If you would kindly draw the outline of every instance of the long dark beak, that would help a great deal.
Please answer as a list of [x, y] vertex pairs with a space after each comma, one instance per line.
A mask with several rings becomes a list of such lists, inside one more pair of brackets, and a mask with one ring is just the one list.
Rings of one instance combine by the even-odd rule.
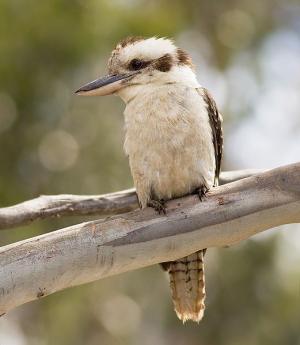
[[134, 75], [138, 73], [133, 71], [132, 73], [116, 75], [108, 75], [93, 81], [79, 88], [75, 93], [81, 95], [93, 96], [95, 95], [102, 96], [112, 94], [116, 92], [121, 89], [125, 85], [126, 81], [130, 79]]

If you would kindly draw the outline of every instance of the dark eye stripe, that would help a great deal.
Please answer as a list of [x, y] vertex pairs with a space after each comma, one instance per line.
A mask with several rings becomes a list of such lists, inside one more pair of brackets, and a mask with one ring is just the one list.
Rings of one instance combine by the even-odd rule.
[[133, 59], [129, 64], [129, 67], [128, 65], [129, 70], [137, 70], [147, 67], [150, 63], [150, 61], [145, 61], [137, 59]]
[[129, 70], [134, 71], [140, 70], [146, 67], [152, 63], [154, 68], [162, 72], [167, 72], [172, 68], [173, 60], [171, 55], [170, 54], [166, 54], [155, 60], [151, 61], [146, 61], [138, 59], [134, 59], [130, 61], [128, 68]]
[[170, 54], [166, 54], [156, 60], [154, 65], [155, 69], [156, 69], [162, 72], [167, 72], [172, 68], [173, 62], [172, 57]]

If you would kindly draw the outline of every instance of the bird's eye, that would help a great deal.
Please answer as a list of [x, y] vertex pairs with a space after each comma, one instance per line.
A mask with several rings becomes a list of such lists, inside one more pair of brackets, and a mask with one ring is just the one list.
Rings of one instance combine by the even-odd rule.
[[142, 60], [137, 59], [133, 59], [130, 63], [130, 69], [134, 70], [138, 70], [144, 67], [144, 64]]

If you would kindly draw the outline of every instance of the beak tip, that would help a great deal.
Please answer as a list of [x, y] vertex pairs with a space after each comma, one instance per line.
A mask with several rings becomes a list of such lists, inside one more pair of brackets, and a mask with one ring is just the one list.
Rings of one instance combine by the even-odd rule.
[[75, 95], [82, 95], [84, 93], [82, 89], [81, 91], [81, 88], [75, 91], [74, 92]]

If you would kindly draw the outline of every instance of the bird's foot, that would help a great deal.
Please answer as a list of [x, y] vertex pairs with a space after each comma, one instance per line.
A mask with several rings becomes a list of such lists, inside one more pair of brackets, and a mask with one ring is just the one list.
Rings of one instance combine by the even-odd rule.
[[208, 188], [206, 186], [202, 186], [198, 188], [197, 188], [194, 193], [195, 194], [197, 194], [199, 198], [200, 201], [203, 201], [205, 199], [206, 195], [207, 191], [208, 193]]
[[165, 201], [162, 199], [158, 200], [160, 201], [154, 200], [149, 200], [147, 204], [147, 206], [154, 208], [158, 213], [158, 214], [162, 214], [160, 213], [166, 214], [166, 210]]

